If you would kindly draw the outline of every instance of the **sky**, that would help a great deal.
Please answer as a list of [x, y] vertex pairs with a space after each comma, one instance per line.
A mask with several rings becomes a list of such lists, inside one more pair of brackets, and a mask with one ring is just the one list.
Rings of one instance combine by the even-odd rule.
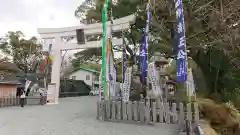
[[[0, 9], [0, 37], [2, 36], [9, 31], [17, 31], [19, 30], [23, 32], [27, 38], [34, 36], [40, 37], [39, 36], [37, 32], [37, 28], [52, 28], [72, 26], [80, 25], [80, 24], [79, 20], [75, 17], [74, 13], [76, 9], [84, 0], [1, 0]], [[72, 54], [80, 50], [73, 50], [68, 52], [69, 56], [72, 56]], [[118, 56], [118, 53], [115, 54]]]
[[19, 30], [23, 32], [24, 33], [26, 37], [37, 36], [38, 36], [37, 32], [37, 28], [53, 28], [58, 27], [75, 26], [80, 24], [79, 20], [74, 16], [74, 12], [77, 7], [77, 6], [81, 4], [83, 0], [2, 0], [0, 6], [0, 36], [2, 36], [8, 31], [15, 31]]

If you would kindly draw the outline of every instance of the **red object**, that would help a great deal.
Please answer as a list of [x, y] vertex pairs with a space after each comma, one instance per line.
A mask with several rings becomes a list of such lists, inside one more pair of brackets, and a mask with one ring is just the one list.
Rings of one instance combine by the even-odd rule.
[[46, 56], [46, 57], [42, 65], [40, 66], [39, 71], [42, 72], [47, 64], [48, 62], [49, 56]]

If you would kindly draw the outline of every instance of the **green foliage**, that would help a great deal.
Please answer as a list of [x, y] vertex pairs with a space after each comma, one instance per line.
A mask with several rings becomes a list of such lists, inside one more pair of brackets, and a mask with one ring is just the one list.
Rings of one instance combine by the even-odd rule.
[[234, 103], [234, 105], [238, 108], [240, 108], [240, 98], [239, 100], [240, 93], [240, 89], [238, 88], [236, 88], [231, 91], [227, 91], [229, 90], [224, 89], [221, 96], [222, 96], [222, 100], [225, 102], [226, 102], [230, 101]]
[[176, 67], [176, 61], [174, 60], [172, 60], [170, 64], [166, 69], [166, 73], [170, 75], [175, 75]]
[[[80, 19], [81, 22], [88, 24], [99, 22], [101, 22], [101, 11], [103, 6], [104, 0], [86, 0], [76, 9], [75, 14], [75, 16]], [[118, 1], [117, 5], [116, 3], [115, 5], [116, 1], [113, 0], [111, 4], [111, 1], [109, 1], [108, 9], [108, 13], [109, 13], [111, 8], [113, 12], [113, 18], [118, 18], [132, 14], [137, 12], [137, 8], [139, 7], [135, 6], [141, 3], [141, 1], [139, 0], [134, 0], [128, 1], [130, 0], [124, 0]], [[94, 48], [92, 49], [87, 49], [83, 51], [81, 51], [75, 54], [76, 60], [75, 58], [72, 62], [73, 66], [76, 67], [81, 64], [89, 60], [90, 62], [92, 59], [93, 55], [97, 57], [96, 61], [101, 59], [101, 48]], [[126, 32], [124, 33], [125, 37], [129, 39], [130, 43], [132, 43], [131, 36], [136, 40], [139, 40], [140, 34], [138, 31], [134, 30], [133, 29], [131, 34]], [[109, 16], [108, 19], [110, 18]]]
[[24, 35], [22, 32], [18, 31], [14, 32], [8, 32], [5, 37], [3, 37], [1, 42], [0, 45], [0, 50], [6, 55], [12, 58], [14, 64], [16, 64], [18, 68], [25, 72], [26, 73], [31, 72], [35, 72], [36, 70], [36, 65], [41, 56], [40, 53], [40, 48], [41, 46], [37, 44], [37, 39], [34, 37], [33, 37], [28, 40], [24, 39]]
[[0, 70], [3, 71], [15, 73], [22, 72], [16, 65], [10, 62], [0, 62]]
[[71, 62], [73, 66], [74, 68], [75, 66], [75, 68], [80, 66], [82, 64], [88, 63], [89, 61], [94, 62], [99, 62], [101, 59], [101, 48], [89, 48], [91, 49], [86, 49], [82, 51], [80, 51], [74, 54], [74, 58], [75, 57]]
[[[80, 5], [79, 5], [75, 11], [75, 16], [80, 19], [81, 22], [84, 23], [90, 24], [92, 23], [101, 22], [101, 13], [104, 1], [105, 0], [86, 0]], [[108, 15], [110, 11], [111, 8], [113, 11], [113, 17], [116, 18], [121, 18], [121, 17], [129, 15], [136, 12], [138, 7], [135, 5], [139, 5], [141, 2], [141, 0], [118, 0], [117, 4], [114, 4], [117, 2], [114, 0], [113, 1], [109, 1], [109, 6], [108, 4], [109, 9], [108, 10]], [[111, 3], [112, 2], [114, 3]]]
[[[216, 1], [208, 0], [183, 0], [184, 15], [186, 35], [186, 42], [188, 51], [188, 56], [194, 64], [193, 70], [195, 75], [197, 86], [199, 90], [204, 89], [203, 85], [206, 84], [208, 90], [212, 93], [219, 93], [222, 95], [227, 92], [230, 94], [237, 88], [239, 88], [240, 80], [240, 37], [240, 28], [239, 24], [240, 14], [240, 5], [239, 1], [233, 0]], [[154, 52], [159, 51], [167, 57], [171, 57], [174, 58], [174, 49], [175, 45], [173, 32], [176, 26], [175, 27], [176, 18], [174, 5], [170, 1], [164, 0], [158, 0], [151, 3], [151, 23], [149, 37], [149, 45], [148, 49], [149, 55], [154, 54]], [[145, 9], [146, 3], [140, 0], [119, 0], [116, 5], [112, 5], [113, 9], [113, 15], [116, 19], [134, 13], [137, 15], [136, 23], [130, 27], [132, 32], [125, 35], [129, 39], [134, 39], [136, 43], [139, 42], [141, 29], [145, 27]], [[99, 17], [101, 14], [99, 6], [102, 1], [91, 1], [96, 4], [96, 8], [91, 8], [91, 11], [85, 13], [88, 23], [92, 20], [96, 20], [99, 22], [101, 18]], [[134, 43], [131, 40], [130, 43]], [[199, 81], [204, 80], [205, 82]]]

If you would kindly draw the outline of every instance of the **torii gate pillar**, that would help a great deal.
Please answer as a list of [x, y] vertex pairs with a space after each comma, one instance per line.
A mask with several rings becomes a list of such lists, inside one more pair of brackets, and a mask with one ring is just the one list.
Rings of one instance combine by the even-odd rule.
[[[43, 40], [55, 39], [55, 42], [52, 42], [53, 60], [51, 79], [51, 83], [48, 86], [48, 90], [47, 99], [50, 103], [57, 104], [58, 102], [59, 93], [60, 85], [60, 77], [61, 63], [62, 59], [61, 54], [62, 50], [84, 49], [91, 48], [96, 48], [101, 47], [101, 40], [95, 41], [86, 41], [86, 36], [98, 35], [102, 33], [102, 24], [100, 23], [95, 23], [95, 24], [76, 26], [72, 27], [58, 28], [42, 28], [38, 29], [38, 32]], [[112, 25], [113, 32], [120, 32], [124, 30], [128, 30], [130, 28], [130, 24], [134, 22], [135, 21], [135, 17], [134, 15], [130, 15], [125, 17], [114, 20], [113, 21], [113, 27]], [[77, 34], [79, 31], [83, 33], [80, 36], [80, 38], [85, 40], [82, 43], [82, 41], [78, 43], [76, 42], [72, 43], [64, 42], [64, 37], [69, 37], [78, 38], [79, 35]], [[113, 45], [121, 45], [123, 44], [122, 39], [113, 39]], [[111, 22], [107, 22], [107, 27], [109, 27]]]
[[[58, 104], [58, 100], [60, 87], [60, 78], [61, 66], [62, 56], [61, 58], [62, 54], [62, 50], [59, 49], [61, 48], [56, 48], [53, 52], [54, 56], [54, 60], [53, 62], [51, 76], [51, 83], [56, 85], [55, 86], [55, 90], [53, 86], [52, 92], [53, 90], [52, 96], [54, 97], [50, 98], [52, 97], [49, 98], [52, 99], [53, 99], [55, 104]], [[60, 45], [61, 41], [60, 37], [59, 37], [55, 39], [55, 43], [54, 44], [58, 45], [59, 43]], [[47, 95], [51, 96], [49, 94]], [[50, 90], [49, 88], [48, 91]]]

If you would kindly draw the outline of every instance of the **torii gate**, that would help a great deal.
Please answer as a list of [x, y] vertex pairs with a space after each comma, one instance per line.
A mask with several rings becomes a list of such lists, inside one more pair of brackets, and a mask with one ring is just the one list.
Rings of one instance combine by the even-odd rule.
[[[61, 54], [63, 50], [70, 50], [79, 49], [96, 48], [101, 47], [101, 40], [97, 41], [88, 41], [86, 40], [86, 36], [97, 35], [102, 33], [102, 24], [100, 23], [94, 23], [96, 24], [83, 25], [71, 27], [59, 28], [39, 28], [38, 31], [42, 40], [49, 40], [52, 42], [46, 45], [52, 44], [53, 57], [53, 61], [51, 77], [51, 82], [48, 86], [48, 93], [47, 95], [49, 103], [56, 104], [58, 104], [58, 100], [60, 85], [60, 78], [61, 62], [61, 58], [62, 60]], [[132, 24], [135, 20], [135, 16], [134, 15], [130, 15], [125, 17], [117, 19], [113, 21], [113, 32], [122, 32], [120, 31], [125, 30], [129, 29], [131, 22]], [[113, 39], [113, 44], [114, 46], [118, 45], [122, 45], [122, 39]], [[63, 40], [67, 38], [70, 37], [76, 39], [74, 43], [70, 43]], [[107, 22], [107, 28], [111, 27], [110, 26], [110, 22]]]

